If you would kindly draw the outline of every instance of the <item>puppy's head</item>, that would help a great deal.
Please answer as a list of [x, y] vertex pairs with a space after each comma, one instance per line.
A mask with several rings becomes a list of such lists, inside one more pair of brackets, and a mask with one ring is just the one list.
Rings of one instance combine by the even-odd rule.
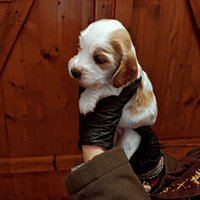
[[130, 35], [128, 33], [121, 23], [115, 20], [100, 20], [89, 25], [85, 30], [81, 32], [79, 39], [79, 51], [77, 55], [72, 58], [69, 62], [68, 66], [69, 72], [71, 77], [75, 79], [79, 85], [86, 88], [104, 84], [111, 84], [117, 88], [125, 86], [127, 83], [132, 82], [137, 78], [138, 70], [137, 65], [136, 58], [134, 54], [131, 49], [132, 48]]

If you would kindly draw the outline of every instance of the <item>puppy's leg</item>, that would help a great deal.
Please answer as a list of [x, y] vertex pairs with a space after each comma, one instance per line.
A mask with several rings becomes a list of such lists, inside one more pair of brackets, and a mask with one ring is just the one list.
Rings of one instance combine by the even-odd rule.
[[96, 91], [88, 88], [81, 94], [81, 96], [79, 100], [79, 107], [80, 113], [85, 115], [90, 112], [93, 112], [94, 108], [95, 108], [97, 103], [99, 100], [99, 95], [95, 92]]
[[98, 101], [106, 97], [113, 95], [119, 95], [119, 94], [121, 91], [121, 89], [117, 89], [110, 85], [104, 85], [102, 86], [101, 86], [93, 88], [86, 88], [84, 92], [81, 95], [79, 102], [79, 107], [80, 113], [85, 115], [89, 112], [93, 112], [94, 108], [95, 108]]
[[141, 140], [141, 136], [135, 131], [133, 129], [117, 127], [115, 135], [114, 143], [114, 147], [119, 146], [120, 146], [124, 149], [126, 156], [127, 154], [128, 159], [132, 158], [131, 157], [135, 152], [138, 148]]

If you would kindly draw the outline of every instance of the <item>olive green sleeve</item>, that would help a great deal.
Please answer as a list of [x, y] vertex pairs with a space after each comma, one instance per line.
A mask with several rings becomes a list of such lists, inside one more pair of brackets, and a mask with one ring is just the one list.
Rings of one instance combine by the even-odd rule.
[[66, 178], [66, 186], [69, 194], [72, 200], [88, 200], [92, 199], [99, 200], [111, 200], [120, 200], [124, 199], [129, 200], [150, 200], [149, 196], [144, 189], [141, 183], [133, 171], [125, 154], [123, 148], [117, 147], [99, 155], [94, 157], [94, 158], [79, 168], [71, 172]]

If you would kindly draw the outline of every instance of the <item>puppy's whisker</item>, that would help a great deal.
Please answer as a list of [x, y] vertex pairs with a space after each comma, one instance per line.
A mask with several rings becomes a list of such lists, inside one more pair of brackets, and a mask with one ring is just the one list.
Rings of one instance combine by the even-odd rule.
[[67, 56], [65, 56], [65, 57], [67, 61], [68, 63], [70, 59], [68, 56]]

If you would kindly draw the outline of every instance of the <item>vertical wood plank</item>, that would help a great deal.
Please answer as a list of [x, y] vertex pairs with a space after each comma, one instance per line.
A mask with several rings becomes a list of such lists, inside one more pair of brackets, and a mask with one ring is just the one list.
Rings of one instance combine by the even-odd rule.
[[82, 0], [81, 13], [81, 30], [84, 30], [87, 26], [93, 22], [94, 22], [94, 11], [95, 5], [94, 1], [88, 0]]
[[[43, 102], [45, 119], [44, 124], [44, 132], [46, 141], [45, 144], [45, 155], [58, 154], [62, 155], [65, 151], [68, 155], [72, 152], [76, 153], [78, 150], [75, 144], [78, 136], [77, 131], [78, 123], [78, 111], [76, 114], [77, 108], [77, 92], [75, 84], [70, 84], [70, 79], [66, 70], [66, 61], [65, 57], [60, 55], [67, 55], [67, 57], [71, 57], [75, 53], [74, 51], [76, 47], [75, 39], [77, 42], [77, 35], [80, 30], [80, 21], [81, 1], [59, 1], [57, 4], [57, 1], [52, 2], [48, 1], [39, 1], [39, 12], [40, 20], [39, 24], [40, 28], [41, 53], [42, 59], [41, 58], [43, 87]], [[64, 185], [64, 177], [62, 185], [60, 181], [61, 172], [46, 173], [46, 191], [47, 199], [62, 199], [66, 194], [62, 194], [61, 191]], [[48, 12], [42, 12], [48, 8]]]
[[[45, 141], [43, 131], [43, 123], [44, 119], [42, 107], [42, 84], [41, 77], [40, 54], [40, 44], [38, 27], [37, 23], [38, 15], [37, 11], [34, 15], [30, 14], [20, 34], [6, 65], [5, 72], [3, 72], [2, 76], [4, 91], [5, 104], [6, 114], [6, 118], [10, 151], [11, 157], [18, 157], [40, 155], [44, 155], [44, 145]], [[35, 3], [33, 11], [35, 10]]]
[[11, 156], [9, 154], [9, 146], [7, 134], [6, 129], [5, 112], [3, 95], [2, 84], [1, 77], [0, 80], [0, 158], [3, 158]]
[[19, 40], [17, 40], [14, 48], [10, 55], [10, 56], [6, 64], [6, 67], [2, 75], [2, 79], [4, 95], [5, 103], [5, 112], [9, 143], [10, 151], [10, 156], [13, 157], [18, 156], [22, 156], [25, 154], [28, 156], [30, 152], [29, 149], [29, 145], [27, 145], [28, 140], [27, 135], [26, 128], [24, 125], [24, 116], [26, 116], [27, 107], [25, 102], [26, 96], [26, 80], [25, 75], [23, 69], [23, 65], [20, 61], [21, 53], [21, 44]]
[[[169, 5], [167, 1], [162, 1], [160, 20], [160, 27], [157, 45], [157, 50], [155, 56], [160, 57], [155, 62], [157, 74], [162, 74], [162, 76], [157, 76], [157, 82], [158, 84], [155, 88], [155, 92], [159, 93], [159, 117], [157, 121], [159, 134], [161, 134], [163, 138], [177, 138], [198, 137], [199, 133], [199, 127], [198, 122], [200, 111], [199, 113], [198, 98], [200, 89], [199, 84], [199, 75], [200, 73], [198, 65], [195, 60], [200, 60], [199, 56], [194, 56], [200, 53], [194, 26], [192, 22], [191, 14], [186, 2], [184, 1], [175, 1], [172, 10], [172, 4]], [[159, 53], [158, 49], [162, 49]], [[162, 65], [162, 68], [157, 67]]]
[[[6, 198], [10, 197], [10, 199], [18, 199], [22, 200], [33, 199], [42, 199], [40, 200], [46, 199], [50, 200], [61, 199], [70, 200], [70, 198], [67, 192], [65, 185], [65, 178], [69, 172], [69, 171], [57, 171], [53, 172], [36, 173], [18, 174], [13, 174], [14, 178], [14, 184], [15, 190], [10, 192], [10, 194], [7, 194]], [[48, 182], [46, 179], [48, 176]], [[14, 191], [15, 193], [13, 196]]]
[[198, 40], [195, 28], [187, 2], [178, 0], [168, 3], [170, 2], [163, 0], [165, 1], [134, 1], [133, 10], [132, 14], [133, 14], [131, 34], [133, 41], [135, 45], [138, 59], [141, 65], [148, 75], [153, 84], [158, 103], [158, 118], [154, 128], [160, 139], [198, 137], [199, 133], [199, 125], [198, 120], [200, 112], [199, 111], [199, 78], [200, 71], [197, 63], [200, 62]]
[[55, 171], [54, 173], [48, 172], [47, 174], [48, 180], [47, 185], [48, 189], [47, 194], [48, 192], [48, 199], [67, 199], [69, 198], [65, 184], [65, 176], [68, 174], [64, 171]]
[[26, 174], [14, 174], [14, 181], [15, 195], [15, 199], [25, 200], [28, 199], [47, 199], [47, 186], [46, 177], [46, 173], [28, 173]]
[[[153, 52], [155, 52], [157, 33], [158, 35], [158, 25], [159, 19], [160, 5], [160, 1], [154, 0], [148, 0], [146, 1], [134, 1], [132, 14], [131, 27], [131, 32], [130, 32], [133, 43], [135, 46], [138, 60], [145, 72], [146, 71], [151, 78], [152, 67], [153, 69], [154, 56]], [[148, 65], [146, 68], [146, 63], [148, 63]], [[151, 52], [153, 53], [148, 53]]]
[[3, 199], [16, 199], [15, 194], [15, 190], [13, 182], [13, 174], [8, 174], [2, 175], [1, 173], [0, 178], [0, 198]]
[[24, 132], [26, 132], [27, 138], [27, 143], [29, 151], [29, 155], [40, 155], [40, 156], [45, 154], [44, 146], [45, 144], [44, 125], [45, 115], [44, 117], [43, 100], [42, 72], [40, 44], [41, 45], [40, 41], [39, 20], [38, 1], [36, 1], [33, 6], [28, 16], [21, 32], [19, 36], [19, 40], [21, 44], [21, 54], [19, 58], [25, 78], [26, 84], [25, 88], [26, 92], [24, 101], [26, 107], [26, 111], [23, 116]]
[[[80, 21], [81, 1], [61, 1], [52, 3], [48, 1], [39, 1], [40, 29], [41, 51], [42, 60], [41, 58], [43, 85], [43, 96], [45, 117], [44, 128], [45, 138], [46, 136], [45, 151], [45, 155], [62, 154], [67, 148], [67, 154], [79, 152], [77, 148], [74, 144], [78, 136], [77, 132], [78, 128], [77, 96], [77, 87], [75, 83], [71, 85], [71, 80], [68, 75], [66, 69], [66, 61], [64, 55], [70, 58], [76, 52], [77, 37], [80, 30]], [[57, 6], [63, 7], [64, 13], [57, 13]], [[61, 36], [62, 40], [57, 40], [58, 34]], [[48, 12], [44, 12], [42, 11], [48, 7]], [[62, 21], [56, 19], [59, 17]], [[57, 27], [59, 27], [59, 32], [57, 31]], [[76, 137], [72, 137], [72, 135], [77, 135]], [[77, 15], [74, 15], [75, 11]]]
[[[57, 45], [57, 20], [56, 16], [57, 12], [57, 5], [58, 5], [57, 1], [49, 2], [51, 1], [39, 1], [39, 16], [40, 22], [39, 20], [40, 37], [41, 67], [42, 79], [43, 101], [43, 106], [45, 118], [44, 123], [45, 147], [45, 155], [62, 154], [62, 143], [63, 137], [62, 139], [63, 134], [61, 128], [61, 113], [60, 115], [61, 107], [60, 103], [61, 93], [60, 64], [58, 61], [59, 59], [59, 48]], [[43, 11], [48, 8], [46, 12]]]
[[113, 4], [113, 0], [96, 0], [95, 3], [95, 21], [102, 19], [112, 19], [112, 14]]
[[132, 18], [133, 2], [135, 0], [128, 0], [125, 2], [121, 0], [116, 0], [115, 9], [115, 19], [119, 20], [127, 30], [130, 34], [131, 30]]
[[65, 70], [65, 78], [63, 78], [62, 84], [65, 88], [62, 93], [64, 102], [66, 105], [63, 111], [63, 117], [62, 121], [63, 129], [63, 139], [64, 143], [63, 150], [65, 154], [69, 154], [73, 153], [78, 153], [80, 152], [77, 147], [78, 135], [78, 97], [78, 86], [73, 79], [70, 78], [67, 69], [68, 62], [71, 58], [77, 54], [77, 50], [78, 38], [82, 26], [81, 23], [81, 13], [82, 9], [81, 6], [84, 1], [78, 0], [74, 1], [70, 0], [68, 1], [63, 1], [64, 10], [61, 17], [62, 19], [62, 35], [63, 53], [66, 57], [64, 62]]
[[[5, 114], [5, 107], [4, 103], [3, 90], [1, 76], [0, 79], [0, 158], [9, 157], [9, 152], [8, 141], [6, 129]], [[6, 13], [8, 8], [9, 8], [10, 3], [0, 3], [0, 25]]]

